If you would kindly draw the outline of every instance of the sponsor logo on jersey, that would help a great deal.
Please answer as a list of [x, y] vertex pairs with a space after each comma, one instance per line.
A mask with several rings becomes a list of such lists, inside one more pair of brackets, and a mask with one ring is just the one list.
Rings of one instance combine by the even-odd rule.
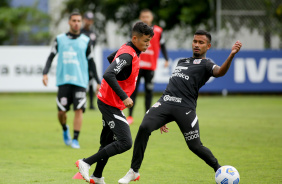
[[174, 77], [178, 77], [182, 78], [186, 80], [189, 80], [189, 76], [183, 73], [179, 73], [183, 71], [181, 70], [187, 70], [188, 68], [189, 67], [177, 66], [176, 67], [172, 75], [171, 74], [171, 78]]
[[176, 67], [174, 71], [175, 72], [181, 72], [183, 70], [187, 70], [188, 68], [189, 67], [177, 66]]
[[151, 67], [152, 65], [152, 63], [151, 62], [147, 62], [142, 60], [141, 59], [139, 63], [140, 67]]
[[69, 80], [76, 81], [77, 81], [77, 77], [76, 76], [72, 76], [67, 74], [64, 76], [66, 81], [71, 81]]
[[202, 59], [195, 59], [193, 62], [193, 64], [200, 64]]
[[117, 65], [115, 69], [113, 70], [118, 73], [120, 72], [122, 67], [125, 65], [126, 65], [127, 61], [126, 63], [126, 60], [121, 59], [121, 61], [117, 56], [116, 61]]
[[186, 80], [189, 80], [189, 76], [183, 73], [173, 73], [171, 77], [171, 78], [174, 77], [178, 77], [182, 78]]
[[191, 131], [187, 133], [184, 133], [185, 140], [188, 141], [198, 138], [199, 138], [199, 131], [197, 130], [193, 131]]
[[64, 51], [63, 54], [63, 63], [66, 64], [73, 64], [80, 65], [79, 61], [77, 59], [77, 53], [72, 49], [74, 48], [70, 47], [69, 51]]
[[63, 62], [65, 64], [71, 64], [80, 65], [79, 61], [76, 59], [64, 59]]
[[111, 130], [112, 129], [116, 126], [115, 125], [114, 121], [109, 121], [108, 124]]
[[172, 96], [168, 95], [165, 95], [163, 98], [164, 101], [170, 101], [174, 102], [181, 103], [182, 99], [182, 98]]

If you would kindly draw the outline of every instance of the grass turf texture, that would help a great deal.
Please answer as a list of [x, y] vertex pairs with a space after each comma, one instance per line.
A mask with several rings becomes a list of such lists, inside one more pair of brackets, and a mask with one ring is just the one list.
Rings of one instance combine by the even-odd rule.
[[[98, 110], [92, 111], [88, 110], [84, 115], [82, 131], [79, 138], [81, 149], [73, 149], [64, 145], [62, 138], [62, 131], [57, 119], [56, 110], [55, 94], [0, 94], [0, 174], [1, 172], [0, 183], [86, 183], [81, 180], [71, 179], [78, 170], [75, 166], [75, 160], [90, 156], [98, 150], [100, 133], [102, 128], [101, 115]], [[201, 138], [204, 145], [210, 148], [219, 161], [221, 165], [231, 165], [238, 169], [241, 177], [241, 184], [275, 184], [282, 183], [282, 132], [282, 112], [282, 96], [199, 96], [197, 114], [199, 118]], [[189, 183], [193, 184], [214, 183], [214, 171], [188, 149], [177, 125], [173, 122], [168, 125], [170, 133], [161, 135], [159, 131], [153, 132], [150, 138], [144, 161], [140, 170], [141, 178], [139, 183], [149, 184], [166, 183], [180, 184]], [[120, 178], [124, 176], [129, 169], [133, 148], [124, 153], [110, 158], [103, 175], [107, 184], [117, 183]], [[143, 96], [139, 97], [134, 112], [135, 122], [131, 127], [133, 141], [144, 114]], [[73, 111], [69, 111], [67, 123], [72, 130]], [[90, 175], [95, 168], [94, 164], [90, 171]], [[158, 95], [154, 97], [154, 102], [160, 97]], [[127, 115], [128, 111], [123, 111]]]

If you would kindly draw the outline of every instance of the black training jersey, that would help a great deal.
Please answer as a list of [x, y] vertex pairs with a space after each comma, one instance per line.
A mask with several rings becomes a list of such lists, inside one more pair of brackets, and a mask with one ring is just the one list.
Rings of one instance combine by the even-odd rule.
[[209, 79], [213, 74], [213, 69], [216, 65], [212, 61], [208, 59], [197, 59], [190, 57], [192, 58], [188, 58], [180, 59], [170, 79], [166, 89], [163, 94], [159, 101], [163, 101], [162, 102], [180, 106], [188, 107], [194, 110], [196, 109], [198, 94], [199, 90]]

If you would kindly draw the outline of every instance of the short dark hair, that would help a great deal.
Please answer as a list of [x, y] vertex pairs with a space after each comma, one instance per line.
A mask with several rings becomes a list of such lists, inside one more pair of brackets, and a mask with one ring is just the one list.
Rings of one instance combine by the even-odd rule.
[[147, 24], [140, 21], [141, 22], [137, 22], [133, 27], [132, 31], [132, 35], [137, 35], [135, 36], [142, 37], [144, 35], [150, 35], [150, 37], [153, 37], [154, 35], [153, 29], [147, 25]]
[[209, 42], [209, 44], [212, 40], [211, 34], [208, 32], [204, 30], [197, 30], [194, 35], [204, 35], [208, 38]]
[[80, 13], [78, 12], [72, 12], [69, 16], [69, 20], [70, 20], [72, 16], [77, 15], [81, 16], [82, 17]]
[[140, 14], [144, 12], [151, 12], [149, 13], [153, 14], [151, 10], [146, 8], [144, 10], [143, 8], [140, 12]]

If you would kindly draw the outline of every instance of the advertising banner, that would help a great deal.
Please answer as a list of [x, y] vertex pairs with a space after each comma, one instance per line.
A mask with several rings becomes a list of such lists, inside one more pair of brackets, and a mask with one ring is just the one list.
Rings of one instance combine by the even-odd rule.
[[[229, 70], [225, 76], [218, 78], [211, 78], [206, 85], [201, 88], [199, 92], [220, 92], [224, 91], [233, 92], [251, 93], [270, 92], [278, 93], [282, 92], [282, 50], [249, 51], [241, 50], [234, 58]], [[154, 91], [161, 92], [165, 89], [171, 75], [180, 58], [187, 58], [192, 56], [192, 51], [178, 50], [180, 51], [167, 51], [170, 59], [170, 65], [168, 68], [164, 68], [164, 58], [160, 57], [158, 63], [157, 70], [155, 71], [154, 84]], [[221, 66], [226, 59], [230, 55], [230, 50], [209, 50], [207, 53], [207, 58], [211, 59], [215, 63], [220, 66]], [[103, 50], [103, 73], [109, 64], [106, 57], [115, 50]], [[141, 83], [140, 90], [144, 90], [144, 87]]]
[[[218, 78], [211, 78], [206, 85], [201, 88], [199, 92], [206, 92], [217, 93], [223, 91], [245, 93], [282, 93], [282, 50], [273, 50], [251, 51], [241, 50], [234, 58], [229, 70], [225, 76]], [[0, 51], [0, 92], [52, 92], [57, 91], [56, 80], [56, 66], [57, 58], [55, 57], [48, 75], [49, 77], [49, 82], [47, 87], [44, 86], [42, 82], [42, 72], [51, 49], [49, 46], [15, 46], [17, 47], [1, 46]], [[168, 53], [170, 60], [170, 66], [164, 69], [164, 58], [160, 56], [154, 78], [154, 91], [161, 92], [165, 89], [171, 75], [177, 63], [180, 58], [192, 57], [192, 52], [183, 50], [173, 51], [169, 50]], [[96, 47], [94, 51], [94, 57], [99, 77], [102, 78], [102, 75], [109, 64], [107, 60], [107, 56], [116, 50], [103, 50], [99, 47]], [[230, 54], [230, 50], [209, 50], [207, 53], [207, 58], [209, 58], [218, 65], [221, 66], [222, 64]], [[144, 90], [144, 85], [140, 84], [140, 91]]]
[[[0, 92], [53, 92], [57, 91], [56, 80], [56, 75], [57, 55], [53, 60], [50, 70], [48, 74], [48, 85], [46, 88], [43, 84], [42, 79], [42, 73], [48, 57], [51, 51], [51, 47], [47, 46], [2, 46], [0, 49]], [[94, 51], [94, 56], [98, 73], [98, 77], [102, 75], [102, 68], [101, 64], [102, 58], [102, 51], [100, 47], [96, 47]]]

